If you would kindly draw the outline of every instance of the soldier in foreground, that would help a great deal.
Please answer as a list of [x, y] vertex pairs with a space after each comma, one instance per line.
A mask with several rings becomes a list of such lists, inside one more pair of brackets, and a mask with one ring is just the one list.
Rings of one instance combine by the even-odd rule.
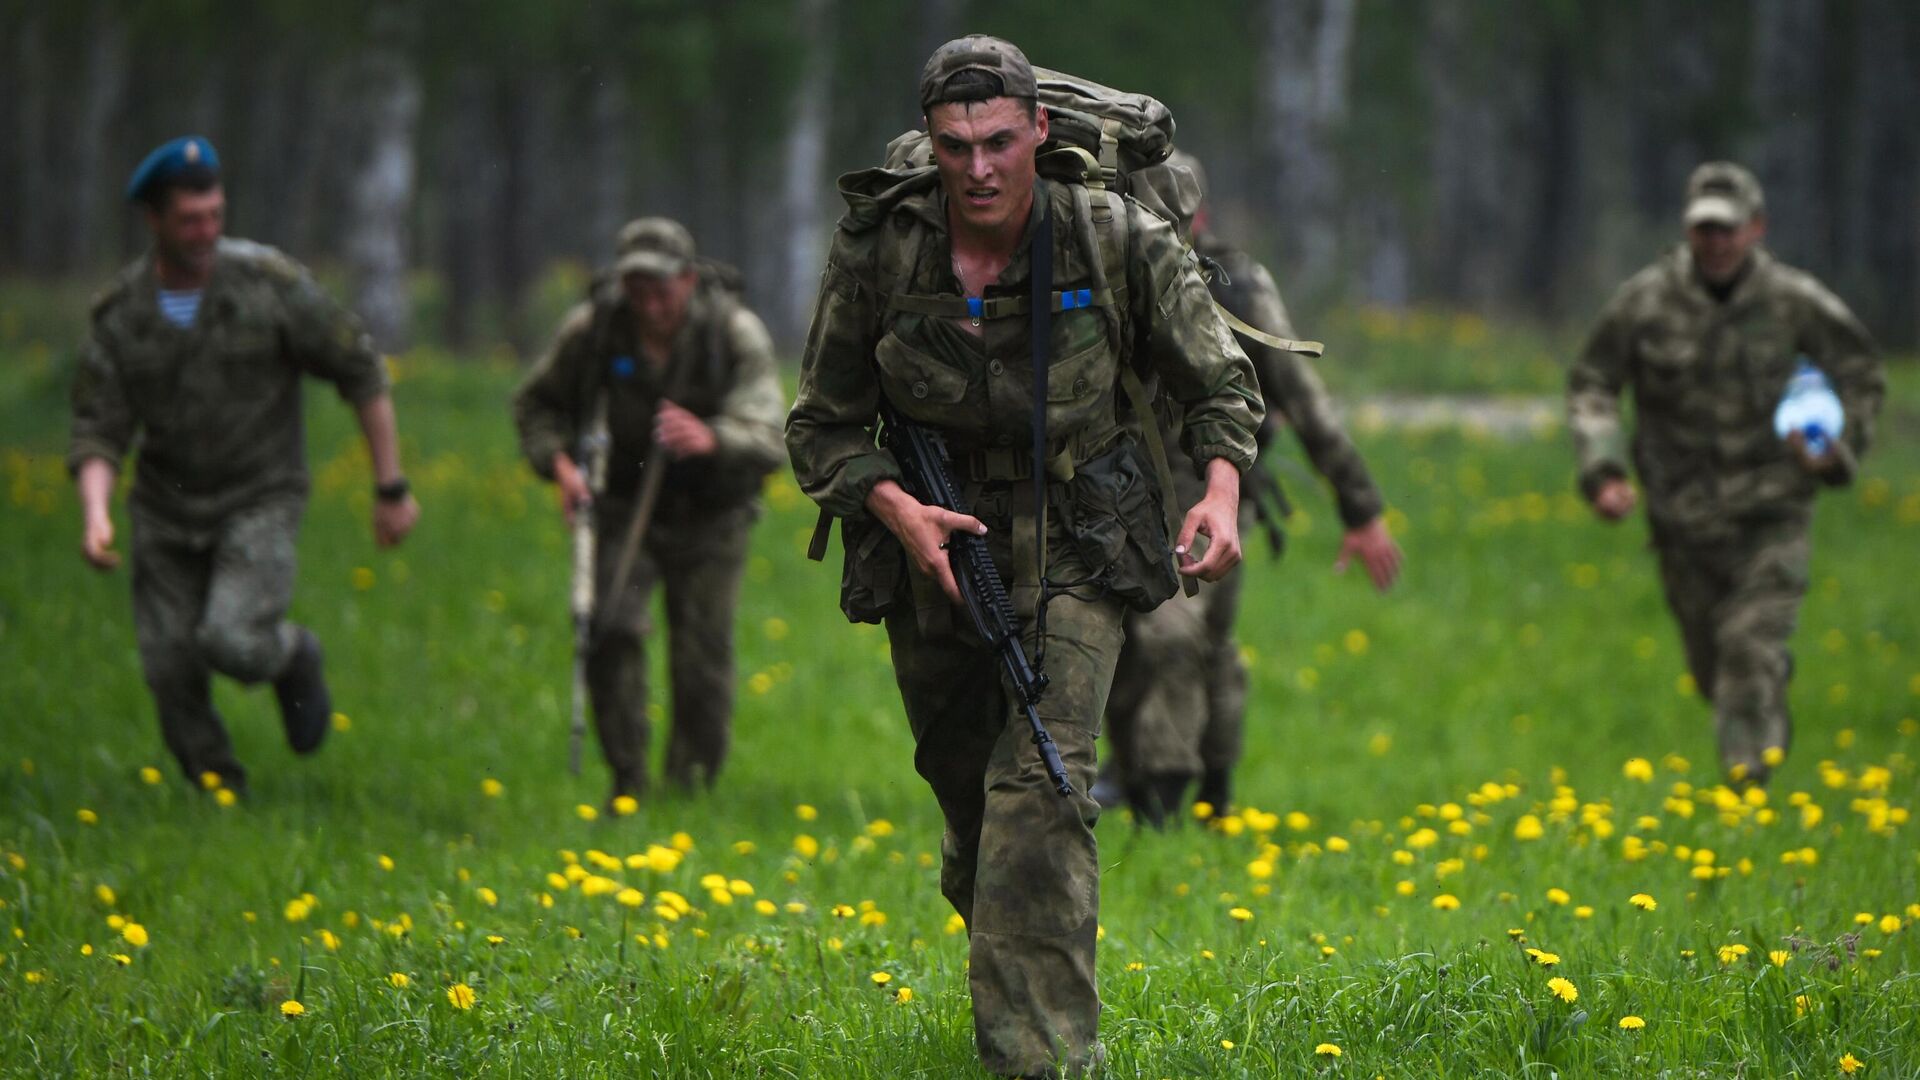
[[290, 747], [302, 755], [317, 749], [329, 728], [332, 710], [320, 643], [310, 629], [285, 621], [294, 588], [297, 534], [308, 488], [301, 403], [302, 375], [328, 379], [355, 411], [374, 467], [374, 538], [382, 548], [401, 542], [417, 520], [418, 508], [402, 475], [386, 369], [356, 317], [327, 297], [302, 266], [272, 248], [222, 236], [225, 204], [215, 150], [205, 139], [186, 136], [155, 149], [132, 174], [125, 197], [142, 208], [153, 247], [121, 273], [96, 301], [72, 396], [73, 416], [69, 460], [84, 514], [83, 556], [99, 570], [118, 566], [110, 501], [121, 461], [138, 440], [140, 462], [130, 498], [134, 619], [146, 681], [155, 699], [166, 744], [192, 781], [245, 794], [246, 776], [211, 700], [210, 674], [216, 671], [247, 684], [273, 683]]
[[[1715, 161], [1697, 168], [1686, 185], [1685, 243], [1626, 282], [1609, 303], [1570, 375], [1568, 397], [1582, 492], [1602, 519], [1611, 523], [1629, 516], [1639, 498], [1628, 480], [1628, 442], [1620, 417], [1619, 394], [1630, 387], [1638, 414], [1630, 456], [1646, 495], [1649, 524], [1668, 603], [1679, 624], [1689, 667], [1699, 690], [1713, 705], [1722, 766], [1735, 784], [1763, 784], [1783, 759], [1792, 737], [1786, 690], [1794, 666], [1787, 647], [1808, 580], [1808, 530], [1818, 489], [1849, 484], [1869, 444], [1885, 378], [1868, 335], [1844, 304], [1811, 276], [1776, 261], [1761, 244], [1767, 225], [1762, 189], [1747, 169]], [[1844, 408], [1844, 434], [1818, 452], [1801, 437], [1778, 438], [1773, 416], [1801, 357], [1829, 378]]]
[[[1196, 800], [1223, 814], [1230, 804], [1232, 772], [1243, 752], [1248, 674], [1233, 632], [1245, 573], [1238, 568], [1194, 597], [1176, 597], [1152, 612], [1132, 614], [1107, 714], [1117, 785], [1104, 782], [1097, 794], [1104, 802], [1123, 797], [1141, 821], [1157, 826], [1180, 810], [1197, 777]], [[1404, 557], [1382, 518], [1383, 501], [1361, 456], [1339, 422], [1323, 384], [1306, 356], [1250, 340], [1246, 347], [1269, 411], [1258, 436], [1264, 454], [1281, 423], [1291, 428], [1314, 467], [1332, 488], [1344, 530], [1335, 571], [1358, 558], [1377, 590], [1387, 591], [1397, 578]], [[1192, 218], [1193, 247], [1217, 268], [1209, 286], [1216, 301], [1253, 327], [1287, 338], [1294, 336], [1286, 308], [1268, 269], [1214, 232], [1204, 200]], [[1281, 507], [1277, 479], [1255, 473], [1242, 500], [1241, 529], [1247, 533], [1264, 523], [1277, 542]], [[1193, 472], [1175, 468], [1183, 506], [1202, 496]], [[1197, 159], [1177, 150], [1174, 159], [1191, 171], [1205, 196], [1206, 178]], [[1166, 424], [1163, 439], [1172, 444], [1176, 429]]]
[[[843, 607], [853, 620], [884, 621], [921, 772], [946, 817], [941, 888], [970, 928], [970, 984], [979, 1057], [990, 1071], [1021, 1077], [1085, 1072], [1100, 1060], [1095, 962], [1099, 872], [1093, 827], [1100, 808], [1089, 796], [1097, 734], [1121, 646], [1124, 609], [1152, 607], [1179, 589], [1179, 574], [1216, 581], [1239, 561], [1239, 474], [1252, 463], [1262, 409], [1250, 366], [1215, 313], [1195, 264], [1170, 225], [1119, 194], [1037, 178], [1036, 154], [1050, 131], [1032, 66], [1014, 45], [979, 35], [946, 43], [925, 64], [919, 91], [936, 165], [907, 171], [867, 170], [840, 180], [849, 207], [832, 241], [786, 438], [801, 488], [844, 525]], [[991, 650], [955, 612], [962, 599], [945, 548], [955, 533], [984, 536], [1020, 617], [1025, 646], [1051, 680], [1037, 706], [1063, 757], [1073, 794], [1058, 794]], [[1171, 537], [1151, 466], [1119, 408], [1126, 364], [1153, 375], [1185, 409], [1184, 448], [1206, 477], [1205, 491]], [[881, 401], [945, 440], [973, 514], [927, 505], [903, 488], [901, 462], [873, 436]], [[1048, 381], [1043, 399], [1035, 391], [1035, 351]], [[1201, 559], [1190, 553], [1197, 535], [1211, 540]], [[1038, 426], [1044, 441], [1039, 461], [1030, 449]]]
[[[666, 754], [665, 776], [682, 790], [713, 785], [729, 748], [733, 689], [733, 619], [763, 478], [781, 461], [780, 423], [786, 407], [768, 334], [760, 319], [742, 304], [732, 268], [697, 258], [693, 238], [680, 223], [657, 217], [632, 221], [619, 233], [617, 261], [563, 321], [555, 339], [513, 396], [513, 412], [524, 453], [535, 472], [555, 483], [566, 519], [593, 505], [595, 597], [586, 674], [600, 745], [613, 777], [609, 805], [623, 811], [648, 790], [650, 730], [646, 646], [654, 585], [665, 590], [673, 724]], [[603, 414], [608, 443], [604, 491], [592, 492], [575, 454], [598, 416]]]

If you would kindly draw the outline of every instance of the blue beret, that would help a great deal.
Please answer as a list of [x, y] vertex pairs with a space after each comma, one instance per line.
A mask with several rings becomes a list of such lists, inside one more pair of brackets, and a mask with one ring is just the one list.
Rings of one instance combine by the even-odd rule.
[[170, 179], [191, 167], [200, 166], [218, 172], [219, 168], [218, 156], [211, 142], [201, 136], [183, 136], [164, 143], [148, 154], [133, 171], [126, 186], [125, 197], [130, 202], [139, 201], [151, 186]]

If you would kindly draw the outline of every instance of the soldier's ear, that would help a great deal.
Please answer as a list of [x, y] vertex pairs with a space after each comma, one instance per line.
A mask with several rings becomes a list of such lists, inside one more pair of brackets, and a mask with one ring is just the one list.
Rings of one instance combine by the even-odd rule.
[[1035, 122], [1037, 132], [1042, 142], [1047, 138], [1049, 129], [1049, 117], [1045, 105], [1036, 105]]
[[1750, 223], [1753, 233], [1753, 240], [1757, 242], [1764, 239], [1767, 231], [1768, 221], [1765, 211], [1756, 212]]

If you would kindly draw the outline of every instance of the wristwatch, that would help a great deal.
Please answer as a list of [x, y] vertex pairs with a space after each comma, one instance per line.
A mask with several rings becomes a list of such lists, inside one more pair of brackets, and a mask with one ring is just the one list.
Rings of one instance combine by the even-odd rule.
[[407, 497], [410, 492], [410, 482], [403, 476], [389, 482], [375, 485], [375, 494], [377, 499], [382, 502], [392, 503], [401, 501]]

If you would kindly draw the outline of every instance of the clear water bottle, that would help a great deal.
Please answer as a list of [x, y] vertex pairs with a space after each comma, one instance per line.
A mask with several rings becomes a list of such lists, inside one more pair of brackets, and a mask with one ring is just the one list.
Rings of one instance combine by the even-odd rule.
[[1816, 457], [1823, 455], [1841, 434], [1844, 426], [1844, 411], [1825, 374], [1802, 355], [1774, 415], [1774, 424], [1777, 435], [1784, 440], [1796, 431], [1802, 433], [1808, 452]]

